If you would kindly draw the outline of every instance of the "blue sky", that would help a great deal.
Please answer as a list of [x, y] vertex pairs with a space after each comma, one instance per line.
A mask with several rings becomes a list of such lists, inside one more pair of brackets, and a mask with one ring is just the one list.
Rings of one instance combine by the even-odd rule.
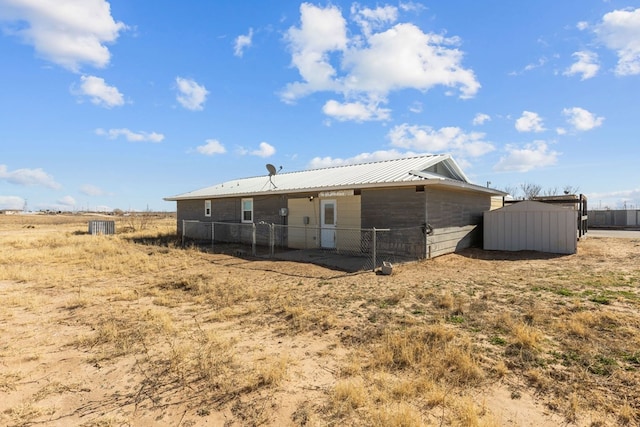
[[82, 210], [175, 210], [175, 204], [162, 199], [235, 178], [266, 175], [265, 163], [271, 163], [285, 171], [384, 159], [420, 153], [450, 153], [474, 183], [517, 192], [523, 184], [540, 185], [544, 194], [569, 187], [587, 195], [592, 208], [640, 207], [640, 1], [573, 0], [524, 2], [507, 0], [404, 2], [256, 2], [250, 1], [0, 0], [0, 208]]

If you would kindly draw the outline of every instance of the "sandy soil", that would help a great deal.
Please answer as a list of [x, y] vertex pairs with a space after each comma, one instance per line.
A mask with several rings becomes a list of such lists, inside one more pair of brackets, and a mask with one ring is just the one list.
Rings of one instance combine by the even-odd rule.
[[[155, 262], [146, 272], [86, 270], [72, 259], [63, 262], [45, 257], [38, 267], [3, 251], [0, 268], [16, 261], [51, 278], [24, 280], [0, 280], [0, 425], [113, 426], [369, 425], [385, 425], [380, 419], [355, 411], [339, 412], [332, 400], [337, 383], [346, 377], [363, 378], [371, 394], [377, 378], [395, 379], [415, 375], [415, 371], [368, 372], [378, 340], [387, 329], [402, 330], [422, 325], [443, 325], [471, 342], [483, 373], [472, 386], [454, 387], [441, 404], [427, 405], [420, 397], [409, 400], [420, 416], [420, 422], [394, 425], [498, 425], [503, 426], [611, 425], [640, 423], [638, 355], [625, 347], [640, 344], [639, 322], [640, 240], [595, 238], [581, 241], [577, 255], [559, 256], [531, 253], [496, 253], [473, 249], [423, 262], [395, 266], [391, 277], [368, 272], [349, 274], [300, 263], [240, 259], [224, 255], [132, 243], [130, 256], [142, 254]], [[534, 363], [511, 355], [497, 335], [510, 339], [498, 323], [525, 317], [544, 334]], [[574, 322], [579, 313], [592, 312], [601, 317], [610, 312], [624, 320], [625, 325], [614, 324], [620, 340], [609, 342], [587, 332], [567, 335], [558, 322]], [[581, 364], [564, 363], [568, 347], [582, 345], [598, 349], [593, 358], [614, 357], [604, 351], [606, 346], [619, 346], [614, 371], [590, 376]], [[477, 417], [466, 424], [452, 414], [466, 398], [473, 402]], [[208, 359], [222, 360], [216, 369], [193, 362], [206, 350]], [[4, 239], [16, 238], [10, 233], [46, 234], [47, 228], [13, 231], [6, 227]], [[453, 304], [438, 302], [446, 295], [453, 297]], [[625, 415], [616, 411], [626, 401]], [[400, 404], [379, 400], [381, 406]], [[195, 293], [195, 286], [208, 288]], [[498, 365], [504, 372], [495, 374]]]

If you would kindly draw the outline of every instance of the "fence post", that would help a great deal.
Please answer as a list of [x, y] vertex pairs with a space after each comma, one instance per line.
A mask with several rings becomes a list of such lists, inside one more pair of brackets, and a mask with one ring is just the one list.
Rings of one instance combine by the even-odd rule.
[[214, 249], [215, 233], [214, 231], [215, 227], [215, 223], [213, 222], [211, 222], [211, 247], [213, 251]]
[[269, 226], [269, 232], [270, 238], [269, 236], [270, 242], [270, 257], [273, 257], [275, 252], [274, 247], [275, 249], [275, 225], [276, 224], [272, 223]]
[[256, 256], [256, 224], [254, 223], [252, 223], [252, 256]]
[[184, 247], [185, 236], [186, 228], [185, 229], [186, 225], [184, 218], [182, 221], [182, 231], [181, 242], [181, 246]]
[[377, 265], [376, 262], [377, 255], [376, 253], [377, 249], [376, 247], [377, 241], [376, 243], [377, 238], [376, 233], [376, 229], [377, 228], [373, 227], [372, 232], [373, 233], [372, 240], [373, 251], [372, 256], [373, 257], [372, 261], [373, 265], [372, 267], [372, 271], [375, 271]]

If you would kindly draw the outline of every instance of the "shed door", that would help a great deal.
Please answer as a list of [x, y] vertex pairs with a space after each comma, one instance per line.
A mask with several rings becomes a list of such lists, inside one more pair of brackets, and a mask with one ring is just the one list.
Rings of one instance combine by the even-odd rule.
[[336, 200], [321, 200], [321, 247], [332, 249], [336, 247], [336, 218], [337, 220], [336, 204]]

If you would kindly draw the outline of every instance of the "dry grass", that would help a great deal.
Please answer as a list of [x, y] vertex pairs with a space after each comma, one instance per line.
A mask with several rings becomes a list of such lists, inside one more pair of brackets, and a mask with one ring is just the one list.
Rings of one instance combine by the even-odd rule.
[[[143, 231], [121, 222], [116, 236], [87, 236], [85, 216], [21, 216], [0, 218], [0, 392], [6, 396], [0, 404], [0, 425], [217, 425], [490, 426], [523, 424], [636, 425], [640, 422], [640, 299], [639, 240], [582, 240], [577, 255], [557, 257], [534, 254], [486, 253], [474, 250], [395, 268], [393, 276], [377, 276], [371, 273], [347, 275], [316, 266], [266, 260], [245, 260], [178, 246], [174, 238], [175, 218], [148, 218]], [[502, 400], [486, 397], [507, 394]]]

